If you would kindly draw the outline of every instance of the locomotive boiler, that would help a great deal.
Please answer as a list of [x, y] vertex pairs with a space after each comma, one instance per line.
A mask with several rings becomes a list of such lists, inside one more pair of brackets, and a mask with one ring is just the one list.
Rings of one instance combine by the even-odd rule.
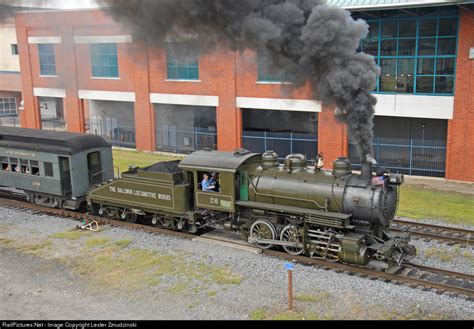
[[[373, 164], [369, 161], [363, 161], [361, 174], [353, 174], [348, 159], [340, 158], [335, 161], [332, 171], [322, 170], [308, 164], [305, 155], [290, 153], [280, 165], [277, 153], [270, 151], [260, 154], [241, 149], [234, 152], [206, 151], [197, 151], [180, 161], [171, 161], [140, 168], [134, 168], [123, 174], [121, 178], [101, 185], [89, 193], [88, 201], [94, 213], [134, 222], [140, 217], [160, 227], [191, 232], [196, 232], [205, 227], [219, 228], [239, 232], [240, 236], [261, 248], [281, 248], [290, 254], [302, 254], [331, 261], [338, 261], [372, 267], [390, 272], [396, 271], [401, 263], [413, 257], [417, 251], [409, 242], [409, 234], [392, 234], [389, 228], [396, 211], [399, 198], [399, 187], [403, 182], [403, 175], [381, 172], [375, 176], [373, 172]], [[207, 181], [210, 177], [216, 181], [211, 184]]]

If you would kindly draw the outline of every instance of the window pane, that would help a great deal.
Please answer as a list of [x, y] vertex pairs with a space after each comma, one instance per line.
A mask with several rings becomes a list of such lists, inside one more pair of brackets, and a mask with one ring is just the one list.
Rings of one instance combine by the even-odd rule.
[[381, 45], [381, 50], [380, 55], [383, 56], [395, 56], [396, 54], [397, 40], [382, 40]]
[[401, 39], [400, 41], [399, 39], [398, 51], [398, 55], [401, 56], [414, 56], [416, 51], [416, 39]]
[[454, 82], [453, 76], [437, 76], [436, 79], [435, 92], [438, 93], [452, 93], [453, 91], [453, 80]]
[[416, 20], [401, 20], [399, 26], [399, 37], [416, 37]]
[[393, 92], [395, 91], [396, 83], [395, 72], [396, 74], [396, 60], [394, 59], [381, 59], [381, 66], [380, 87], [380, 91]]
[[456, 38], [439, 38], [438, 41], [438, 50], [437, 55], [453, 55], [455, 54], [456, 46]]
[[414, 87], [414, 59], [399, 59], [397, 67], [397, 92], [413, 93]]
[[453, 75], [454, 73], [454, 68], [455, 58], [438, 58], [436, 64], [436, 73], [438, 74]]
[[417, 77], [416, 84], [417, 82], [416, 91], [418, 93], [433, 93], [433, 89], [434, 77], [430, 76], [426, 77], [424, 76], [420, 76], [422, 77]]
[[417, 70], [417, 74], [426, 75], [433, 74], [434, 72], [434, 63], [435, 59], [433, 58], [420, 58], [418, 59]]
[[90, 49], [92, 69], [92, 77], [119, 77], [118, 65], [117, 52], [117, 48], [116, 44], [91, 44]]
[[54, 49], [54, 45], [52, 44], [38, 44], [38, 49], [40, 69], [40, 74], [43, 75], [55, 75], [56, 73], [55, 64]]
[[363, 52], [364, 52], [371, 55], [376, 56], [378, 55], [378, 40], [364, 40], [363, 43]]
[[167, 74], [167, 78], [170, 79], [178, 79], [177, 70], [175, 67], [168, 67]]
[[436, 38], [420, 38], [418, 42], [418, 55], [435, 55], [436, 42]]
[[167, 78], [170, 79], [199, 80], [198, 59], [199, 55], [197, 51], [197, 47], [193, 44], [187, 43], [169, 43], [167, 47], [167, 58], [168, 74]]
[[397, 37], [398, 21], [386, 21], [382, 22], [382, 37], [389, 37], [387, 38], [393, 37]]
[[44, 168], [45, 176], [48, 177], [53, 177], [53, 170], [52, 163], [46, 162], [44, 164]]
[[457, 34], [457, 19], [453, 18], [449, 19], [439, 19], [438, 35], [441, 36], [456, 36]]
[[188, 79], [188, 75], [187, 68], [185, 67], [180, 66], [179, 68], [178, 66], [178, 79]]
[[419, 35], [420, 37], [427, 36], [436, 36], [436, 20], [432, 19], [434, 20], [429, 19], [431, 20], [420, 20], [419, 23]]
[[374, 39], [378, 38], [379, 34], [379, 23], [374, 21], [375, 22], [368, 22], [369, 26], [369, 32], [367, 38], [368, 39]]

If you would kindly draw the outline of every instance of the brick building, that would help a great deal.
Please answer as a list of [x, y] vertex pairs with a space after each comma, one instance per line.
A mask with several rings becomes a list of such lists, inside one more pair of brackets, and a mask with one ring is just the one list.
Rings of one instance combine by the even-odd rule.
[[[169, 151], [183, 153], [206, 147], [222, 150], [231, 150], [241, 147], [260, 152], [273, 148], [281, 157], [294, 152], [304, 153], [310, 158], [323, 151], [326, 164], [329, 168], [332, 160], [341, 155], [350, 157], [356, 169], [359, 160], [352, 142], [348, 138], [345, 126], [336, 122], [331, 109], [312, 99], [310, 89], [305, 87], [294, 90], [285, 80], [283, 70], [269, 66], [263, 57], [251, 51], [233, 52], [227, 49], [218, 49], [208, 54], [197, 54], [190, 45], [193, 41], [181, 36], [171, 37], [160, 45], [148, 45], [133, 38], [131, 32], [118, 25], [99, 9], [70, 11], [33, 11], [16, 14], [16, 33], [20, 61], [24, 111], [20, 111], [21, 125], [25, 127], [83, 132], [105, 135], [114, 145], [148, 151]], [[377, 160], [392, 170], [408, 174], [444, 177], [457, 180], [474, 181], [474, 173], [470, 165], [474, 157], [474, 114], [474, 8], [465, 1], [382, 1], [349, 1], [335, 0], [328, 3], [346, 8], [356, 17], [365, 19], [371, 27], [368, 37], [361, 42], [360, 50], [374, 55], [382, 70], [374, 95], [379, 99], [376, 108], [374, 148]], [[351, 3], [365, 3], [355, 7]]]

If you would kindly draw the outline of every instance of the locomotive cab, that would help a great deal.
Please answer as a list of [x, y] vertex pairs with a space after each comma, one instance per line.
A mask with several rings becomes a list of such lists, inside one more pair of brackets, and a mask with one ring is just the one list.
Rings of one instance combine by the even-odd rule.
[[[180, 169], [186, 170], [193, 178], [193, 185], [198, 187], [194, 189], [194, 206], [199, 209], [204, 209], [229, 213], [233, 213], [236, 211], [235, 204], [238, 199], [241, 190], [239, 182], [243, 173], [238, 172], [238, 168], [245, 164], [260, 158], [260, 154], [251, 153], [245, 150], [233, 152], [223, 152], [202, 150], [195, 152], [183, 159], [179, 165]], [[219, 189], [206, 189], [203, 185], [209, 184], [204, 181], [212, 178], [212, 173], [216, 174], [216, 179]]]

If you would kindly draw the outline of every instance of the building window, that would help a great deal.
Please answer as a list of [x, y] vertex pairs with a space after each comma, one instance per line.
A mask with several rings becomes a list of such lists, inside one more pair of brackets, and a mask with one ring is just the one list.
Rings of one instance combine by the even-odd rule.
[[285, 70], [277, 66], [272, 64], [268, 57], [263, 54], [259, 53], [257, 56], [258, 74], [258, 82], [284, 82], [288, 81]]
[[199, 58], [196, 44], [187, 42], [188, 43], [169, 43], [167, 49], [167, 79], [172, 80], [199, 80]]
[[40, 74], [43, 75], [56, 75], [55, 58], [54, 49], [54, 45], [52, 44], [38, 44], [39, 59], [40, 65]]
[[454, 79], [458, 24], [458, 13], [457, 9], [449, 11], [439, 12], [436, 8], [426, 16], [412, 17], [398, 15], [394, 18], [366, 19], [370, 27], [368, 35], [361, 43], [360, 50], [374, 56], [377, 62], [381, 67], [381, 74], [375, 91], [385, 93], [404, 93], [450, 95], [454, 94]]
[[20, 54], [18, 52], [18, 45], [16, 44], [11, 44], [11, 51], [12, 55], [16, 55]]
[[9, 97], [5, 98], [0, 98], [0, 116], [16, 115], [17, 113], [17, 108], [16, 99], [13, 97]]
[[105, 43], [101, 44], [91, 44], [90, 47], [92, 70], [92, 77], [119, 78], [118, 64], [117, 53], [117, 45], [113, 43]]

